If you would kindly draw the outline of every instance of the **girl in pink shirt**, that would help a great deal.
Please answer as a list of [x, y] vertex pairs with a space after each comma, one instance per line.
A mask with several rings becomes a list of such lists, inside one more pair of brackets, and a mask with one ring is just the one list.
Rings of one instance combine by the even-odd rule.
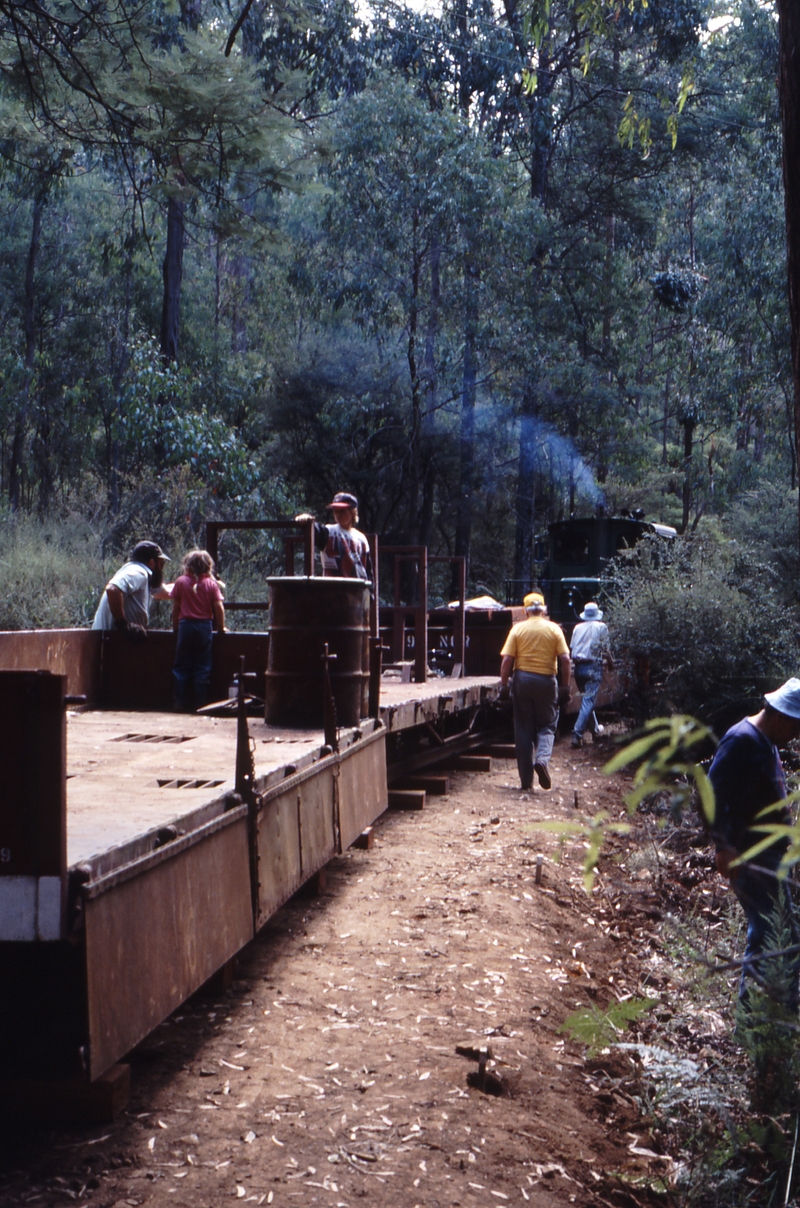
[[182, 575], [174, 583], [171, 595], [173, 628], [177, 635], [176, 655], [173, 669], [175, 708], [180, 711], [191, 711], [202, 707], [207, 702], [212, 665], [212, 629], [215, 621], [219, 632], [225, 632], [225, 616], [222, 592], [214, 574], [214, 562], [206, 550], [193, 550], [183, 558]]

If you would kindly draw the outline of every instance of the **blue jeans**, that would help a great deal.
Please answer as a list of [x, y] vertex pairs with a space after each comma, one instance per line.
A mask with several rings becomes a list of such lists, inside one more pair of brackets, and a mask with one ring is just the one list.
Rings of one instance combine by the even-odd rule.
[[594, 709], [595, 702], [601, 685], [603, 669], [602, 660], [579, 660], [575, 662], [575, 678], [578, 689], [582, 694], [582, 700], [580, 710], [572, 732], [581, 737], [588, 727], [591, 733], [596, 733], [598, 724]]
[[207, 702], [212, 665], [212, 620], [187, 618], [179, 621], [176, 655], [173, 670], [175, 705], [180, 709], [200, 708]]
[[515, 671], [513, 678], [513, 709], [516, 756], [521, 785], [525, 789], [532, 787], [534, 762], [547, 765], [552, 753], [559, 713], [558, 708], [558, 693], [556, 677], [521, 671]]
[[[781, 938], [772, 935], [772, 929], [784, 908], [790, 934], [790, 944], [800, 944], [800, 934], [788, 883], [778, 880], [774, 872], [768, 869], [761, 871], [748, 863], [732, 871], [731, 886], [743, 909], [748, 922], [746, 946], [743, 961], [739, 995], [740, 1000], [746, 1000], [751, 977], [757, 983], [771, 976], [767, 961], [751, 961], [754, 955], [781, 945]], [[795, 1012], [798, 1008], [798, 980], [800, 976], [800, 954], [796, 953], [787, 958], [791, 972], [791, 984], [782, 998]]]

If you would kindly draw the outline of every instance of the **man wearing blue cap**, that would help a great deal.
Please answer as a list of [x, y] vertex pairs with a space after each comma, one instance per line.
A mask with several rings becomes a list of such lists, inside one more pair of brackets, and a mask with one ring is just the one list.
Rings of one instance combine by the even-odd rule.
[[[731, 727], [719, 744], [708, 775], [715, 793], [715, 816], [712, 834], [716, 845], [718, 870], [728, 878], [746, 916], [748, 925], [739, 999], [747, 999], [748, 978], [763, 984], [764, 962], [751, 959], [768, 947], [770, 924], [782, 916], [787, 919], [794, 945], [800, 943], [800, 933], [786, 883], [778, 879], [777, 870], [790, 842], [784, 835], [751, 860], [731, 868], [730, 864], [764, 838], [764, 833], [756, 828], [764, 824], [791, 825], [789, 806], [779, 804], [787, 796], [779, 749], [800, 735], [800, 679], [792, 678], [772, 693], [766, 694], [763, 710]], [[800, 954], [792, 954], [792, 980], [785, 1005], [797, 1011]], [[764, 815], [769, 806], [777, 806]]]

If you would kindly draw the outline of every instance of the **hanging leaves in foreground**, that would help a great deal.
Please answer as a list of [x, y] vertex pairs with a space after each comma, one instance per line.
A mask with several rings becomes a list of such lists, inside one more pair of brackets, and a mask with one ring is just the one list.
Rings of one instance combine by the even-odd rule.
[[709, 827], [713, 822], [715, 813], [714, 792], [706, 774], [697, 760], [697, 754], [709, 744], [716, 746], [716, 739], [712, 731], [689, 715], [676, 715], [670, 718], [657, 718], [646, 723], [644, 731], [610, 760], [604, 769], [605, 774], [610, 775], [633, 763], [640, 761], [634, 776], [634, 787], [624, 798], [629, 812], [633, 812], [645, 799], [655, 793], [667, 790], [671, 793], [671, 810], [679, 818], [691, 799], [692, 790], [696, 787], [703, 816]]
[[594, 875], [605, 838], [607, 834], [628, 834], [631, 828], [628, 823], [611, 821], [607, 812], [601, 812], [584, 822], [547, 821], [530, 824], [529, 830], [555, 834], [559, 836], [561, 847], [569, 839], [582, 839], [586, 845], [586, 852], [583, 865], [584, 879], [584, 887], [587, 893], [591, 891], [594, 881]]

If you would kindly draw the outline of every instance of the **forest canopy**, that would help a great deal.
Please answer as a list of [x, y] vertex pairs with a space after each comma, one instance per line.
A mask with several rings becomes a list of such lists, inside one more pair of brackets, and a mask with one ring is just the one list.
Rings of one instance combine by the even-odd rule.
[[439, 11], [337, 0], [230, 5], [223, 0], [20, 4], [0, 0], [0, 489], [4, 518], [79, 516], [114, 554], [145, 526], [158, 538], [200, 539], [205, 518], [271, 518], [322, 506], [338, 488], [359, 494], [363, 528], [468, 558], [470, 591], [536, 579], [536, 539], [552, 520], [596, 509], [644, 508], [650, 519], [724, 535], [744, 507], [797, 490], [779, 107], [777, 13], [750, 0], [717, 9], [705, 0], [653, 0], [620, 5], [447, 0]]

